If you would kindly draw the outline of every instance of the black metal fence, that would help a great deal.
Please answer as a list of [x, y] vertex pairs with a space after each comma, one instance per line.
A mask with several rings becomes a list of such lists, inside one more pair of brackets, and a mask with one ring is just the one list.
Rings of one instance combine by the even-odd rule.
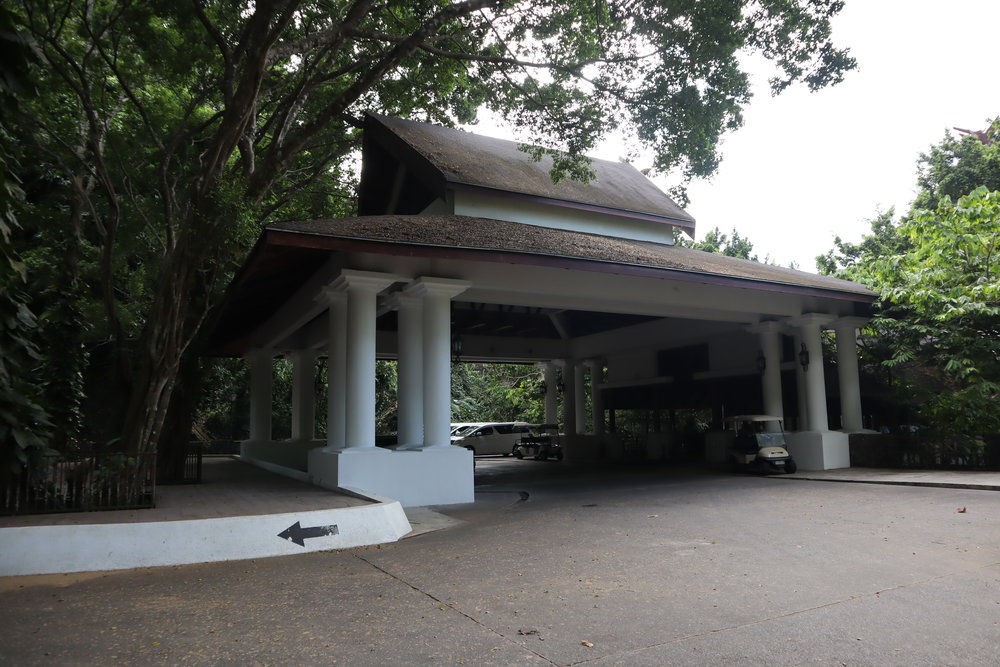
[[1000, 470], [1000, 436], [991, 436], [974, 441], [934, 437], [916, 433], [896, 434], [851, 434], [850, 439], [851, 466], [910, 469]]
[[17, 475], [0, 476], [0, 515], [150, 508], [155, 505], [156, 454], [137, 456], [107, 452], [97, 453], [59, 454], [45, 457], [40, 464]]

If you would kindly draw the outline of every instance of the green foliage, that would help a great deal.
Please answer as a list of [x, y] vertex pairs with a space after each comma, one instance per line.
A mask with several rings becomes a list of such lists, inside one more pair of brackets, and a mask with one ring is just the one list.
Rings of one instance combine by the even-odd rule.
[[[22, 154], [21, 173], [28, 195], [23, 252], [28, 264], [41, 269], [32, 281], [48, 347], [62, 339], [69, 359], [53, 360], [42, 373], [51, 389], [62, 372], [77, 377], [98, 348], [113, 346], [106, 401], [126, 404], [123, 415], [100, 427], [118, 432], [132, 453], [156, 448], [183, 360], [198, 351], [203, 323], [263, 224], [282, 219], [338, 216], [351, 212], [361, 115], [365, 110], [448, 124], [471, 121], [484, 105], [521, 127], [527, 140], [555, 158], [553, 177], [586, 178], [584, 153], [616, 129], [635, 137], [656, 155], [656, 167], [687, 179], [715, 171], [720, 134], [739, 126], [751, 90], [738, 58], [742, 51], [760, 52], [777, 64], [774, 92], [797, 80], [815, 88], [839, 81], [854, 61], [830, 42], [830, 21], [843, 3], [829, 0], [585, 2], [581, 0], [391, 0], [385, 3], [323, 2], [84, 2], [80, 0], [24, 0], [16, 11], [38, 46], [42, 64], [32, 71], [43, 93], [14, 117], [9, 130]], [[79, 390], [72, 386], [63, 396], [79, 405]], [[64, 431], [63, 440], [76, 438], [76, 426]]]
[[689, 241], [681, 238], [680, 244], [690, 248], [753, 261], [759, 261], [757, 255], [753, 254], [753, 243], [747, 238], [739, 235], [734, 227], [731, 236], [721, 232], [718, 226], [706, 233], [702, 241]]
[[834, 238], [835, 248], [822, 255], [816, 256], [816, 268], [822, 274], [860, 282], [874, 288], [874, 280], [870, 273], [869, 261], [873, 258], [902, 254], [909, 250], [910, 246], [908, 238], [900, 233], [894, 218], [894, 209], [881, 213], [870, 221], [871, 234], [863, 235], [860, 243], [845, 242], [839, 235]]
[[452, 366], [452, 422], [509, 421], [524, 421], [532, 423], [540, 423], [544, 420], [543, 383], [539, 370], [534, 365], [462, 363]]
[[40, 404], [41, 393], [32, 380], [32, 370], [42, 357], [34, 340], [37, 328], [37, 319], [27, 304], [27, 296], [23, 290], [27, 275], [25, 265], [12, 241], [21, 228], [14, 210], [24, 196], [16, 172], [18, 166], [13, 151], [16, 143], [10, 133], [11, 118], [22, 112], [20, 102], [28, 99], [36, 93], [29, 72], [33, 59], [30, 42], [25, 33], [16, 26], [14, 15], [6, 8], [0, 6], [0, 46], [4, 55], [0, 65], [0, 474], [15, 473], [35, 461], [47, 451], [46, 441], [51, 423], [49, 416]]

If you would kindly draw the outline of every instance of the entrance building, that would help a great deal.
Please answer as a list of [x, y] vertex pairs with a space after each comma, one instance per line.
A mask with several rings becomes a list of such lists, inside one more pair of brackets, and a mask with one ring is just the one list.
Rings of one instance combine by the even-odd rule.
[[[246, 356], [251, 368], [251, 430], [241, 455], [273, 468], [306, 476], [317, 484], [395, 498], [410, 506], [473, 501], [472, 452], [450, 444], [450, 368], [456, 350], [463, 360], [536, 363], [545, 377], [546, 421], [557, 421], [558, 390], [562, 392], [567, 459], [620, 456], [620, 443], [605, 427], [609, 411], [626, 408], [716, 407], [727, 412], [761, 412], [782, 417], [788, 427], [789, 448], [802, 470], [849, 467], [848, 433], [862, 430], [856, 347], [857, 330], [868, 318], [875, 293], [856, 283], [685, 248], [674, 242], [681, 233], [693, 233], [695, 221], [631, 165], [594, 159], [591, 182], [551, 181], [548, 161], [534, 162], [512, 142], [426, 124], [372, 115], [366, 116], [358, 217], [280, 223], [267, 228], [229, 289], [213, 339], [217, 353]], [[392, 449], [375, 446], [375, 358], [398, 360], [398, 444]], [[271, 365], [278, 355], [290, 359], [294, 367], [291, 441], [273, 441], [271, 435]], [[329, 362], [326, 440], [314, 440], [314, 362], [322, 354]], [[834, 377], [823, 360], [822, 333], [834, 332], [837, 352]], [[590, 374], [592, 420], [585, 419], [585, 374]], [[720, 450], [710, 440], [707, 455], [716, 458]], [[840, 397], [829, 404], [828, 386]]]

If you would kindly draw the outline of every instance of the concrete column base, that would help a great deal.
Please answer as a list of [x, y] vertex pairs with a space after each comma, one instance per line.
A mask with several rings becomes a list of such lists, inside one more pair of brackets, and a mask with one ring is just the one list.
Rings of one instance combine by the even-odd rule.
[[308, 456], [311, 450], [322, 447], [327, 443], [323, 440], [295, 440], [273, 441], [248, 440], [241, 442], [241, 457], [249, 461], [259, 461], [305, 472], [307, 468]]
[[[729, 451], [732, 447], [736, 436], [736, 432], [729, 430], [722, 431], [710, 431], [705, 433], [705, 442], [704, 451], [706, 463], [719, 466], [727, 464], [730, 460], [730, 456]], [[801, 464], [797, 462], [801, 468]]]
[[472, 452], [461, 447], [446, 446], [423, 449], [395, 451], [378, 448], [350, 449], [332, 452], [316, 449], [309, 452], [308, 472], [313, 484], [331, 489], [342, 488], [365, 492], [397, 500], [405, 507], [467, 503], [474, 501], [474, 469]]
[[799, 470], [826, 470], [850, 467], [850, 459], [849, 436], [845, 433], [834, 431], [803, 431], [801, 432], [785, 433], [787, 449], [795, 461]]
[[600, 437], [592, 435], [578, 435], [572, 436], [563, 436], [561, 441], [564, 459], [569, 462], [585, 462], [594, 461], [600, 459], [602, 454], [602, 441]]

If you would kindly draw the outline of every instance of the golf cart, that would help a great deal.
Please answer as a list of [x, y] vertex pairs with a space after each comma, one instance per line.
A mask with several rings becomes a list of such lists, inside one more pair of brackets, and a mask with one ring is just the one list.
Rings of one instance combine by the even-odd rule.
[[[795, 473], [798, 467], [785, 448], [785, 440], [780, 418], [767, 415], [736, 415], [726, 419], [738, 433], [728, 452], [728, 456], [732, 467], [735, 471], [752, 472], [764, 474], [775, 473]], [[777, 422], [778, 432], [765, 432], [766, 424]]]
[[536, 460], [544, 460], [552, 458], [558, 461], [562, 460], [563, 454], [559, 433], [558, 424], [544, 424], [530, 427], [528, 432], [524, 434], [515, 444], [513, 448], [513, 454], [517, 459], [522, 459], [526, 456], [532, 456]]

